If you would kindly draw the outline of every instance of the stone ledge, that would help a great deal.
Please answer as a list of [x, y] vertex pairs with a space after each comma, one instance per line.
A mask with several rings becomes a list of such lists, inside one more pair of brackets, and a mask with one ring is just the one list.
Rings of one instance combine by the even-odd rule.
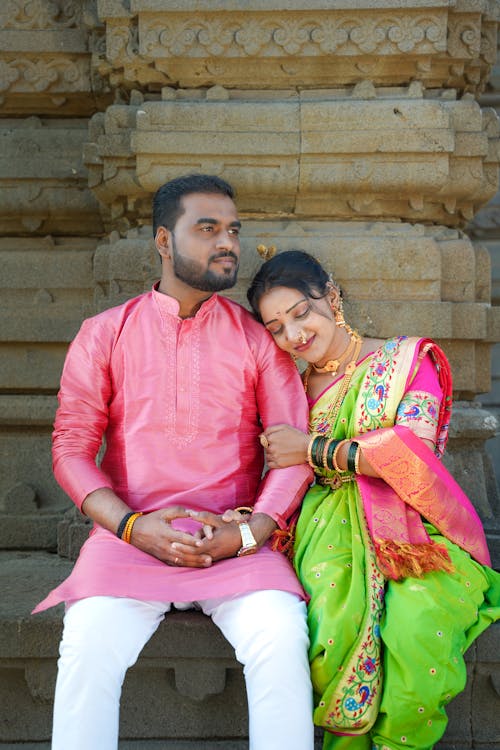
[[[169, 616], [146, 646], [137, 663], [128, 673], [123, 692], [120, 750], [191, 750], [202, 747], [206, 750], [244, 750], [247, 746], [247, 706], [241, 667], [234, 658], [232, 649], [206, 617], [196, 612], [177, 612]], [[0, 552], [0, 583], [3, 595], [0, 601], [0, 699], [5, 718], [0, 725], [0, 750], [49, 750], [51, 708], [58, 644], [60, 638], [62, 606], [31, 618], [29, 611], [71, 568], [70, 562], [46, 553]], [[450, 724], [444, 739], [437, 747], [442, 750], [495, 750], [500, 744], [500, 712], [495, 708], [499, 700], [495, 677], [498, 672], [500, 648], [500, 626], [493, 626], [469, 650], [466, 657], [469, 679], [466, 690], [449, 705]]]

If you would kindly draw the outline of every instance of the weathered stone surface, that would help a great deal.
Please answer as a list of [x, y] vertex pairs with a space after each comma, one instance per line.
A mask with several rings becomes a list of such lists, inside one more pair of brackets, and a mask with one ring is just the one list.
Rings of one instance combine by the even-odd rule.
[[113, 106], [92, 119], [85, 154], [90, 186], [101, 202], [109, 208], [111, 225], [123, 231], [130, 224], [149, 220], [151, 195], [167, 179], [189, 171], [218, 172], [237, 187], [239, 211], [257, 214], [343, 219], [386, 218], [419, 222], [429, 221], [451, 226], [463, 224], [496, 192], [498, 181], [498, 122], [495, 112], [483, 112], [472, 98], [426, 98], [417, 83], [406, 89], [373, 89], [373, 97], [366, 99], [367, 89], [337, 90], [267, 95], [265, 91], [246, 93], [220, 90], [213, 99], [209, 93], [173, 92], [168, 100]]
[[94, 75], [91, 69], [92, 52], [98, 50], [103, 41], [103, 26], [98, 21], [96, 13], [96, 0], [88, 0], [84, 3], [71, 0], [52, 0], [48, 3], [41, 0], [5, 0], [0, 9], [0, 98], [3, 114], [18, 115], [32, 114], [87, 115], [110, 103], [111, 93], [108, 84], [100, 77]]
[[3, 343], [0, 348], [0, 391], [28, 392], [26, 393], [38, 392], [45, 393], [57, 390], [68, 344], [50, 343], [14, 343]]
[[[171, 750], [237, 750], [247, 747], [247, 707], [241, 667], [234, 659], [233, 650], [210, 620], [198, 612], [170, 613], [144, 649], [136, 665], [127, 674], [123, 690], [120, 749], [157, 750], [161, 747]], [[38, 749], [49, 750], [43, 743], [50, 735], [52, 696], [62, 617], [62, 607], [31, 617], [28, 613], [46, 593], [69, 573], [71, 565], [56, 556], [42, 553], [5, 553], [0, 553], [0, 700], [3, 707], [0, 740], [2, 747], [13, 748], [14, 741], [27, 750], [36, 739]], [[500, 627], [496, 626], [483, 635], [466, 654], [469, 676], [468, 688], [449, 706], [450, 724], [442, 743], [436, 746], [439, 750], [454, 750], [458, 747], [470, 748], [470, 729], [478, 700], [484, 702], [477, 715], [484, 719], [483, 711], [490, 707], [486, 738], [496, 737], [500, 728], [498, 712], [491, 710], [498, 698], [488, 677], [498, 670]], [[178, 691], [175, 675], [184, 672], [185, 680], [195, 686], [200, 675], [201, 689], [207, 676], [206, 690], [214, 690], [209, 670], [215, 670], [225, 678], [223, 691], [201, 698], [187, 697]], [[494, 750], [494, 742], [488, 748]]]
[[168, 85], [195, 87], [219, 84], [231, 87], [254, 87], [257, 80], [269, 88], [347, 85], [369, 78], [378, 84], [404, 84], [416, 79], [433, 88], [445, 85], [478, 92], [483, 86], [495, 59], [497, 8], [494, 3], [461, 1], [451, 4], [442, 0], [404, 0], [395, 4], [386, 0], [358, 0], [354, 2], [288, 2], [284, 13], [282, 3], [271, 0], [248, 3], [236, 0], [213, 4], [188, 0], [166, 5], [155, 0], [107, 0], [98, 4], [99, 19], [106, 25], [106, 43], [102, 53], [94, 55], [94, 64], [100, 75], [108, 77], [111, 84], [135, 88]]
[[94, 293], [93, 258], [97, 241], [90, 238], [47, 237], [43, 238], [6, 237], [0, 239], [0, 262], [2, 269], [0, 284], [0, 342], [68, 342], [73, 338], [83, 318], [92, 314]]
[[63, 235], [97, 235], [103, 231], [97, 202], [87, 186], [87, 173], [82, 161], [83, 145], [87, 137], [87, 120], [83, 118], [69, 121], [36, 117], [20, 120], [6, 119], [0, 120], [0, 137], [2, 141], [2, 149], [0, 153], [0, 235], [48, 234]]
[[56, 407], [56, 396], [0, 394], [0, 512], [2, 519], [0, 526], [0, 548], [55, 548], [58, 522], [64, 509], [68, 507], [69, 501], [55, 481], [52, 472], [50, 435]]
[[[473, 244], [456, 227], [461, 227], [496, 190], [498, 162], [498, 119], [484, 107], [499, 109], [498, 67], [480, 105], [463, 94], [481, 92], [494, 59], [500, 3], [495, 0], [300, 0], [221, 0], [216, 6], [209, 0], [5, 0], [0, 11], [0, 86], [2, 121], [0, 232], [19, 238], [0, 243], [0, 392], [0, 546], [27, 550], [0, 557], [1, 596], [0, 603], [0, 745], [46, 750], [62, 608], [30, 619], [28, 611], [68, 570], [81, 545], [90, 526], [54, 483], [50, 467], [50, 432], [60, 371], [66, 347], [83, 317], [144, 291], [160, 271], [150, 234], [150, 198], [157, 186], [180, 172], [205, 170], [226, 176], [237, 186], [244, 220], [244, 251], [239, 284], [230, 296], [244, 303], [246, 284], [261, 262], [253, 250], [258, 243], [312, 250], [338, 278], [346, 290], [348, 318], [367, 334], [415, 333], [438, 336], [452, 363], [456, 395], [469, 401], [455, 405], [447, 463], [472, 498], [484, 520], [495, 561], [500, 562], [499, 506], [492, 468], [483, 451], [496, 429], [490, 414], [471, 399], [489, 388], [491, 343], [500, 339], [500, 314], [489, 302], [497, 297], [498, 196], [475, 221]], [[121, 748], [241, 750], [246, 746], [246, 709], [241, 672], [227, 644], [206, 619], [191, 613], [168, 619], [125, 680]], [[451, 723], [441, 750], [498, 750], [498, 627], [490, 629], [467, 655], [470, 678], [466, 691], [450, 708]], [[105, 225], [111, 240], [29, 242], [19, 235], [101, 235]], [[84, 118], [98, 110], [87, 136]], [[41, 554], [31, 548], [56, 549], [60, 555]], [[489, 250], [493, 257], [493, 286], [491, 290]]]
[[[456, 391], [471, 394], [489, 391], [489, 342], [500, 339], [496, 312], [485, 301], [489, 271], [488, 258], [482, 247], [476, 248], [467, 237], [453, 229], [400, 223], [307, 221], [295, 220], [255, 221], [247, 218], [242, 235], [242, 255], [238, 285], [227, 294], [241, 303], [246, 304], [246, 287], [262, 262], [255, 249], [260, 244], [277, 246], [278, 251], [299, 248], [313, 253], [337, 279], [344, 291], [349, 319], [364, 335], [389, 336], [401, 334], [430, 336], [442, 340], [452, 363]], [[117, 233], [111, 236], [109, 243], [99, 245], [95, 253], [96, 305], [101, 309], [117, 304], [148, 289], [161, 272], [149, 224], [121, 238]], [[480, 345], [481, 336], [486, 344]]]

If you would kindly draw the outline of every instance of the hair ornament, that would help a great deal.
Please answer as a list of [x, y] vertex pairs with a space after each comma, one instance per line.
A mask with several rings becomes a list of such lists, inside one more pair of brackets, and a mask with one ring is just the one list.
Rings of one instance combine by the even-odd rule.
[[275, 255], [276, 251], [276, 246], [272, 245], [268, 247], [264, 244], [260, 244], [256, 247], [257, 251], [264, 261], [268, 261]]

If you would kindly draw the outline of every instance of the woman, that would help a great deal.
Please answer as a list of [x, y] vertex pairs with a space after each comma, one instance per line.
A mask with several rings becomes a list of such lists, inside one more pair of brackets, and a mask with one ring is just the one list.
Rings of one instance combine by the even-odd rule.
[[447, 720], [443, 706], [465, 687], [466, 673], [463, 654], [474, 639], [493, 621], [500, 617], [500, 575], [491, 570], [484, 534], [475, 509], [438, 460], [444, 451], [451, 405], [451, 377], [444, 353], [431, 340], [402, 337], [387, 340], [363, 339], [344, 322], [340, 290], [315, 259], [299, 250], [280, 253], [261, 267], [248, 290], [249, 303], [281, 349], [308, 362], [303, 379], [310, 404], [310, 436], [284, 424], [268, 428], [261, 437], [269, 466], [275, 468], [308, 461], [314, 467], [316, 482], [305, 496], [295, 533], [294, 566], [309, 596], [310, 659], [315, 695], [315, 723], [326, 728], [324, 748], [359, 750], [433, 747], [445, 731]]

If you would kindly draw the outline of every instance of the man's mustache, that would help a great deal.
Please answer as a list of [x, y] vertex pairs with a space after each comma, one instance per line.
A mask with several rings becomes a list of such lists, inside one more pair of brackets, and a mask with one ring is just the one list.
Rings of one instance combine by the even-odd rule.
[[215, 254], [210, 257], [210, 261], [216, 260], [222, 258], [229, 257], [233, 259], [237, 264], [239, 260], [238, 257], [234, 252], [230, 251], [225, 251], [218, 254]]

